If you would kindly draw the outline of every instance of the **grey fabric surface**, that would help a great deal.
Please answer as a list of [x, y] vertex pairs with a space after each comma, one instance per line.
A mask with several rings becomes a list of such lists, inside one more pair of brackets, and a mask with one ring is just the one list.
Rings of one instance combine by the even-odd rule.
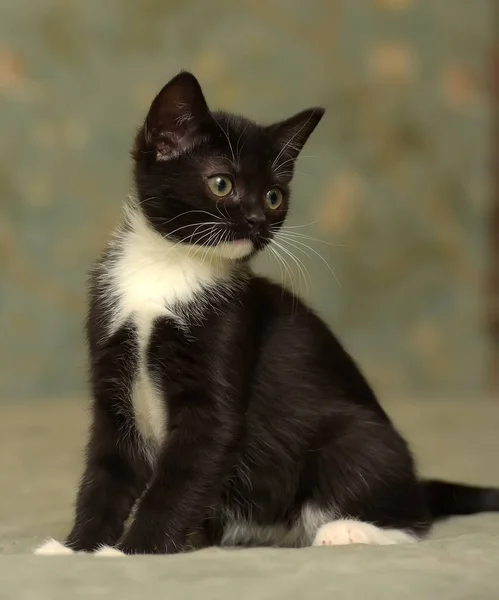
[[[232, 550], [208, 549], [189, 554], [174, 556], [113, 558], [88, 556], [46, 557], [32, 556], [31, 550], [46, 537], [63, 538], [70, 525], [73, 499], [79, 474], [87, 421], [83, 401], [68, 400], [4, 405], [0, 412], [0, 600], [54, 600], [74, 598], [140, 598], [265, 599], [398, 599], [499, 599], [499, 515], [482, 515], [451, 520], [437, 527], [430, 540], [416, 545], [377, 547], [357, 546], [293, 550], [271, 549]], [[411, 442], [420, 460], [423, 474], [477, 483], [499, 483], [499, 401], [492, 399], [458, 404], [446, 401], [388, 402], [384, 405]]]

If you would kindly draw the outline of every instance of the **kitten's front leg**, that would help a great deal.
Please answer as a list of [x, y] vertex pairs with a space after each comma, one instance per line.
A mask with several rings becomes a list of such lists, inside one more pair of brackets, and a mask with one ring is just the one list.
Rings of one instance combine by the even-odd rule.
[[177, 425], [172, 431], [159, 457], [155, 474], [149, 487], [139, 504], [134, 521], [124, 539], [120, 549], [129, 554], [152, 554], [181, 552], [185, 550], [189, 533], [198, 528], [206, 516], [209, 506], [216, 502], [221, 492], [224, 479], [233, 461], [235, 434], [237, 427], [234, 416], [221, 414], [220, 408], [204, 394], [196, 394], [196, 400], [185, 398], [181, 401], [184, 406], [176, 418]]
[[99, 296], [91, 294], [89, 317], [87, 323], [93, 404], [93, 417], [87, 449], [85, 469], [78, 492], [74, 525], [66, 543], [74, 550], [92, 551], [103, 545], [115, 545], [121, 538], [125, 523], [138, 497], [143, 491], [151, 472], [138, 450], [137, 436], [129, 396], [131, 379], [136, 368], [135, 331], [131, 326], [124, 326], [109, 337], [107, 329], [106, 312], [101, 308]]
[[122, 536], [124, 525], [137, 498], [146, 485], [147, 472], [145, 466], [134, 457], [130, 448], [125, 446], [120, 439], [120, 433], [117, 429], [112, 409], [104, 406], [100, 406], [97, 399], [94, 409], [94, 419], [87, 451], [86, 465], [78, 493], [74, 526], [65, 544], [74, 550], [92, 551], [103, 545], [115, 545]]

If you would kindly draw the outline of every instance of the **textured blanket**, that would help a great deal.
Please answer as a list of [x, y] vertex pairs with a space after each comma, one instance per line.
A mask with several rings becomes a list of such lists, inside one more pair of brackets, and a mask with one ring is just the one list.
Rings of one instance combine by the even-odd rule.
[[[436, 527], [430, 540], [416, 545], [372, 547], [362, 546], [310, 548], [298, 550], [266, 549], [233, 550], [209, 549], [177, 556], [95, 557], [90, 556], [46, 557], [32, 556], [31, 550], [48, 536], [62, 539], [70, 526], [73, 499], [80, 471], [87, 419], [84, 401], [69, 400], [3, 405], [0, 410], [0, 600], [64, 600], [84, 598], [157, 599], [294, 599], [395, 599], [420, 600], [499, 599], [499, 513], [451, 520]], [[414, 448], [424, 475], [478, 483], [499, 484], [499, 401], [492, 399], [472, 402], [423, 401], [385, 401], [385, 406]]]

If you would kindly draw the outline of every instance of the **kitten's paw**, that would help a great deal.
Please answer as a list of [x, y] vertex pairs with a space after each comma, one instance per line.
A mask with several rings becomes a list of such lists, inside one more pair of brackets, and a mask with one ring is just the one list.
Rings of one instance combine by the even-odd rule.
[[125, 553], [124, 553], [116, 548], [110, 546], [104, 545], [100, 547], [99, 548], [99, 549], [94, 552], [94, 555], [98, 556], [102, 556], [119, 557], [126, 556]]
[[39, 555], [70, 555], [75, 553], [72, 549], [67, 547], [63, 544], [52, 538], [49, 538], [40, 546], [34, 550], [34, 554]]
[[381, 545], [389, 545], [401, 543], [409, 543], [417, 541], [413, 537], [406, 533], [398, 530], [384, 530], [368, 523], [345, 519], [329, 522], [322, 526], [318, 531], [312, 545], [316, 546], [360, 544]]

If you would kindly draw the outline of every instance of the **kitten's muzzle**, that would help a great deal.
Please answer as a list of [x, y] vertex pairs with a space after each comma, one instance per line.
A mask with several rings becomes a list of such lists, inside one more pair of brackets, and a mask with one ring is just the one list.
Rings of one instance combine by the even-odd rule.
[[264, 224], [266, 219], [264, 213], [260, 211], [255, 210], [244, 214], [244, 219], [251, 233], [252, 232], [259, 231]]

